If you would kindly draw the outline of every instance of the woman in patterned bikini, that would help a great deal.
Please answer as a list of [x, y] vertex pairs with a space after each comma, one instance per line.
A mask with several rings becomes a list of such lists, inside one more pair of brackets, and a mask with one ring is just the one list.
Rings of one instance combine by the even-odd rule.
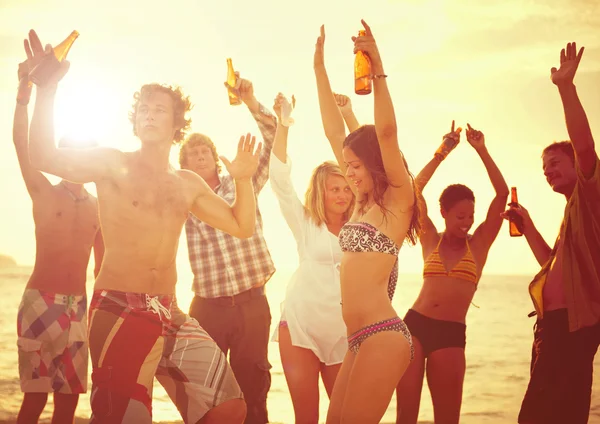
[[[423, 379], [426, 369], [428, 384], [433, 402], [435, 423], [459, 423], [465, 367], [466, 315], [476, 290], [490, 248], [503, 224], [501, 214], [506, 203], [509, 191], [505, 180], [487, 150], [483, 134], [468, 125], [466, 133], [467, 140], [479, 155], [486, 169], [496, 194], [489, 207], [485, 221], [478, 226], [472, 236], [468, 233], [474, 221], [474, 194], [468, 187], [458, 184], [449, 185], [442, 193], [440, 199], [441, 214], [445, 221], [445, 231], [440, 234], [427, 214], [427, 208], [423, 200], [423, 231], [420, 238], [424, 260], [423, 285], [419, 296], [404, 318], [413, 338], [415, 356], [397, 388], [397, 424], [417, 423]], [[417, 176], [416, 183], [419, 192], [423, 189], [439, 165], [452, 148], [435, 155]], [[444, 145], [457, 146], [460, 136], [460, 129], [455, 130], [453, 121], [451, 132], [444, 136]]]
[[397, 276], [397, 254], [404, 241], [416, 243], [419, 228], [418, 211], [413, 180], [399, 147], [394, 109], [388, 89], [378, 48], [368, 25], [362, 20], [367, 35], [353, 38], [354, 52], [363, 51], [371, 58], [374, 99], [375, 125], [365, 125], [345, 136], [344, 123], [330, 86], [324, 63], [324, 27], [316, 43], [314, 66], [324, 130], [340, 167], [344, 171], [356, 196], [357, 202], [350, 219], [339, 232], [339, 242], [342, 249], [341, 274], [342, 314], [347, 328], [349, 348], [335, 383], [326, 423], [354, 422], [364, 424], [379, 423], [388, 406], [396, 386], [411, 360], [412, 350], [410, 333], [393, 308], [390, 301]]

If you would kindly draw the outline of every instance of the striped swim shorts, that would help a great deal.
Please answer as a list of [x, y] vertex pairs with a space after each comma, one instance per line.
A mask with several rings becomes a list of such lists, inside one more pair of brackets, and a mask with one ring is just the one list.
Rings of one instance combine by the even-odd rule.
[[128, 293], [116, 291], [96, 290], [91, 301], [89, 321], [89, 341], [92, 364], [91, 424], [123, 422], [152, 423], [152, 389], [154, 376], [160, 382], [178, 409], [185, 423], [196, 423], [211, 409], [228, 400], [243, 398], [241, 390], [223, 353], [214, 341], [199, 325], [197, 321], [180, 310], [173, 295], [162, 295], [152, 296], [141, 293]]

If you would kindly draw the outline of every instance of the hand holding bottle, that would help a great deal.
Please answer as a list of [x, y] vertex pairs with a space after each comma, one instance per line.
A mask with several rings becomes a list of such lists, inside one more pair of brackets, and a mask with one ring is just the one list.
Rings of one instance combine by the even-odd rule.
[[70, 63], [65, 59], [73, 43], [78, 36], [78, 32], [74, 31], [62, 42], [54, 48], [48, 43], [44, 49], [37, 34], [34, 30], [30, 30], [29, 35], [29, 44], [31, 48], [32, 56], [30, 60], [30, 68], [29, 77], [33, 83], [39, 86], [55, 86], [64, 76], [68, 71]]
[[351, 37], [354, 44], [354, 54], [360, 51], [364, 53], [369, 57], [371, 64], [371, 68], [373, 75], [383, 75], [383, 67], [379, 51], [371, 30], [367, 23], [363, 20], [361, 20], [365, 32], [364, 35]]
[[533, 223], [531, 218], [527, 210], [523, 206], [518, 203], [511, 202], [508, 209], [500, 215], [504, 219], [518, 223], [520, 233], [522, 234], [526, 233], [529, 229], [533, 228]]
[[444, 135], [442, 143], [439, 147], [435, 153], [435, 156], [439, 158], [440, 160], [444, 160], [451, 151], [457, 146], [460, 141], [460, 133], [463, 129], [460, 127], [455, 128], [455, 122], [453, 119], [451, 127], [451, 130], [448, 134]]

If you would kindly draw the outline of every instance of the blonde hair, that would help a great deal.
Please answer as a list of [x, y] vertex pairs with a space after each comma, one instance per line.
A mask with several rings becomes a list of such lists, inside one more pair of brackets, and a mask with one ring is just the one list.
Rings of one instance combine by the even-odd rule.
[[207, 146], [210, 150], [215, 161], [216, 165], [216, 168], [218, 175], [221, 171], [221, 166], [217, 152], [216, 147], [213, 141], [207, 136], [203, 134], [199, 133], [191, 133], [188, 138], [184, 140], [180, 147], [179, 156], [179, 163], [181, 168], [184, 168], [187, 164], [187, 159], [188, 149], [203, 145]]
[[[305, 201], [304, 205], [306, 217], [312, 220], [318, 226], [326, 224], [325, 203], [326, 182], [328, 175], [335, 175], [345, 177], [340, 168], [334, 161], [325, 161], [314, 169], [311, 177], [309, 186], [305, 194]], [[355, 202], [354, 194], [349, 206], [344, 215], [344, 219], [348, 220], [354, 208]]]

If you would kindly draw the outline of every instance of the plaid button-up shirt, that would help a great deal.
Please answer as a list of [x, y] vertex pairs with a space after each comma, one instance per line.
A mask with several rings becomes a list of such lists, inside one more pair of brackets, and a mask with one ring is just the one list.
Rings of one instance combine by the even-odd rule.
[[[207, 298], [236, 295], [251, 288], [264, 285], [276, 271], [263, 235], [263, 223], [257, 202], [255, 232], [249, 239], [240, 239], [209, 226], [190, 213], [185, 225], [190, 263], [194, 276], [192, 290], [199, 296]], [[264, 139], [257, 170], [253, 177], [255, 196], [259, 194], [269, 178], [269, 164], [276, 128], [276, 117], [260, 104], [259, 112], [253, 114]], [[220, 183], [214, 191], [230, 205], [235, 201], [235, 186], [232, 176], [219, 176]]]

